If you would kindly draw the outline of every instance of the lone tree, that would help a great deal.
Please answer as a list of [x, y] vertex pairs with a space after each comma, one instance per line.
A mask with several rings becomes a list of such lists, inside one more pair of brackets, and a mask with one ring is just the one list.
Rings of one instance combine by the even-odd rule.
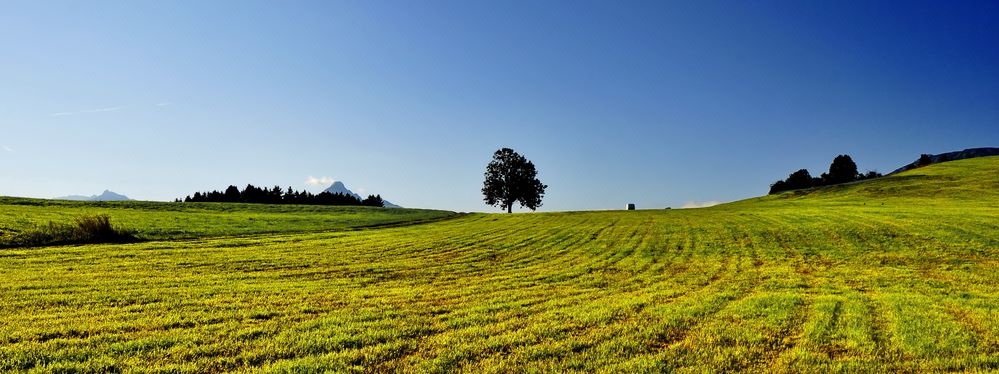
[[519, 202], [524, 207], [535, 210], [542, 205], [541, 201], [544, 195], [547, 186], [537, 179], [537, 172], [533, 163], [521, 155], [509, 148], [502, 148], [494, 153], [492, 160], [486, 168], [484, 185], [482, 189], [484, 200], [488, 205], [497, 206], [506, 209], [508, 213], [512, 213], [512, 207], [515, 202]]

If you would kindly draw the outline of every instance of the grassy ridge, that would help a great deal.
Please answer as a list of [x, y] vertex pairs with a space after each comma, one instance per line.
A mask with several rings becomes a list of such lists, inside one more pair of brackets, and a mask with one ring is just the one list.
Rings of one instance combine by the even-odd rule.
[[[906, 371], [999, 369], [999, 220], [995, 186], [999, 181], [999, 157], [941, 164], [858, 185], [779, 195], [697, 210], [592, 212], [509, 215], [471, 215], [432, 224], [350, 232], [283, 235], [0, 251], [0, 363], [0, 370], [153, 370], [191, 372], [236, 370], [289, 371], [586, 371], [652, 372], [669, 371]], [[892, 179], [921, 180], [886, 196], [870, 192], [872, 188], [892, 188]]]
[[859, 203], [886, 202], [894, 201], [901, 203], [927, 205], [945, 205], [955, 203], [965, 205], [978, 205], [994, 208], [999, 206], [999, 200], [995, 199], [999, 186], [999, 179], [995, 176], [999, 168], [999, 156], [993, 156], [941, 163], [867, 181], [788, 192], [742, 201], [751, 203], [766, 202], [777, 200], [802, 200], [810, 204], [829, 202]]
[[145, 239], [173, 239], [270, 233], [312, 232], [377, 226], [435, 220], [453, 216], [454, 212], [418, 209], [392, 209], [346, 206], [281, 205], [229, 203], [171, 203], [132, 201], [116, 202], [86, 202], [0, 197], [0, 244], [17, 233], [53, 222], [58, 223], [71, 222], [79, 216], [105, 214], [111, 217], [114, 224], [136, 231], [139, 237]]

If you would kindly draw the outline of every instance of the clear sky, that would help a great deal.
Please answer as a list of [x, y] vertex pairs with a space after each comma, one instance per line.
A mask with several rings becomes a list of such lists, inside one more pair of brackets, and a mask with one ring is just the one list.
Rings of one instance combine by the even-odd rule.
[[945, 1], [752, 1], [570, 1], [0, 1], [0, 195], [47, 197], [112, 190], [142, 200], [170, 200], [201, 190], [253, 184], [322, 190], [307, 180], [336, 179], [361, 194], [376, 193], [403, 206], [468, 211], [500, 211], [484, 205], [480, 191], [485, 166], [496, 148], [511, 147], [536, 163], [548, 191], [542, 210], [619, 209], [631, 201], [646, 209], [739, 199], [765, 194], [770, 183], [801, 167], [820, 174], [837, 154], [850, 154], [862, 170], [890, 171], [924, 154], [999, 145], [999, 2]]

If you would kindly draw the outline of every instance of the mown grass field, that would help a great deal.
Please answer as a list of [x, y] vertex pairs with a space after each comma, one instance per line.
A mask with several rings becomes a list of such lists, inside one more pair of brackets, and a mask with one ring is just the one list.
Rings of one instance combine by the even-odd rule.
[[112, 218], [113, 223], [135, 231], [140, 238], [158, 240], [274, 233], [298, 233], [352, 229], [439, 220], [453, 216], [454, 212], [420, 209], [388, 209], [354, 206], [279, 205], [228, 203], [172, 203], [133, 201], [113, 202], [87, 202], [6, 197], [0, 197], [0, 245], [19, 232], [52, 223], [72, 223], [75, 218], [87, 215], [106, 214]]
[[118, 245], [65, 246], [0, 250], [0, 370], [204, 372], [219, 371], [311, 372], [323, 371], [484, 372], [541, 372], [782, 371], [999, 371], [999, 156], [945, 163], [859, 184], [766, 197], [697, 210], [589, 212], [503, 215], [475, 214], [432, 223], [360, 231], [242, 236]]

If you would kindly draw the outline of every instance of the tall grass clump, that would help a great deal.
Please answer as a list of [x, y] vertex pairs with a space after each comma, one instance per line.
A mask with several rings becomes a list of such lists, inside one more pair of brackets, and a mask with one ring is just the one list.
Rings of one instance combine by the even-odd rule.
[[139, 240], [132, 231], [112, 224], [110, 217], [106, 214], [97, 214], [95, 215], [84, 215], [76, 218], [73, 224], [50, 222], [46, 225], [40, 225], [27, 230], [10, 234], [4, 240], [0, 240], [0, 247], [26, 247], [69, 244], [122, 243], [135, 242]]

